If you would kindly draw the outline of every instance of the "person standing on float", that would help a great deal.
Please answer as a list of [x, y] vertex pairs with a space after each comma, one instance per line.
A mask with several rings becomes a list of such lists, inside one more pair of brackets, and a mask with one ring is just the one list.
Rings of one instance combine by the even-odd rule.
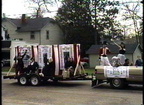
[[119, 54], [116, 56], [120, 59], [120, 63], [122, 66], [125, 62], [125, 60], [126, 58], [124, 54], [126, 53], [126, 50], [125, 45], [122, 41], [121, 44], [118, 44], [112, 40], [116, 46], [117, 45], [119, 48]]
[[103, 43], [103, 46], [100, 48], [99, 53], [100, 65], [103, 66], [111, 66], [111, 65], [107, 56], [110, 52], [109, 48], [106, 46], [106, 43]]

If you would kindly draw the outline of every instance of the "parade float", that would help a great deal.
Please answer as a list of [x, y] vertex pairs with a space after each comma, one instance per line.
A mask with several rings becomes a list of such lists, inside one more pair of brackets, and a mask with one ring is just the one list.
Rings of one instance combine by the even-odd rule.
[[110, 83], [110, 86], [114, 88], [123, 88], [127, 86], [129, 85], [127, 84], [143, 84], [143, 67], [141, 66], [116, 66], [118, 67], [112, 66], [96, 66], [95, 69], [95, 73], [92, 77], [92, 87], [96, 86], [100, 86], [100, 84], [105, 83]]
[[[14, 44], [15, 46], [12, 46], [11, 49], [11, 67], [7, 73], [8, 74], [4, 76], [4, 79], [17, 79], [19, 84], [21, 85], [25, 85], [30, 84], [34, 86], [38, 85], [46, 81], [50, 81], [49, 80], [56, 82], [64, 80], [91, 80], [91, 78], [88, 78], [87, 73], [86, 73], [84, 68], [80, 61], [80, 44], [68, 44], [50, 45], [42, 45], [34, 44], [36, 45], [29, 44], [25, 44], [21, 45], [21, 44], [18, 45]], [[39, 66], [38, 70], [34, 73], [20, 73], [17, 75], [14, 74], [16, 73], [11, 73], [11, 72], [14, 67], [15, 62], [13, 60], [15, 56], [17, 56], [18, 53], [23, 54], [24, 54], [25, 51], [27, 51], [27, 53], [26, 55], [30, 57], [28, 58], [34, 58], [36, 62], [37, 62]], [[43, 58], [44, 60], [44, 55], [47, 55], [47, 59], [52, 59], [54, 63], [55, 66], [53, 70], [53, 75], [44, 75], [42, 72], [43, 67], [44, 69], [44, 63]], [[72, 78], [70, 75], [70, 71], [68, 71], [72, 68], [70, 68], [66, 70], [65, 67], [65, 60], [69, 57], [73, 58], [73, 59], [76, 64], [76, 68], [75, 66], [72, 76], [73, 74]], [[23, 61], [24, 63], [24, 67], [27, 67], [30, 61], [28, 59], [24, 59]]]

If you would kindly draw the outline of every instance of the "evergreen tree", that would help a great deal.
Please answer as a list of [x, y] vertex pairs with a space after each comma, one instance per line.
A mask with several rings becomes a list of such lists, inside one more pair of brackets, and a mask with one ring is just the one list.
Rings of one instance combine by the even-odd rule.
[[103, 36], [105, 35], [104, 30], [112, 30], [114, 27], [114, 19], [116, 18], [116, 14], [118, 13], [117, 5], [118, 7], [118, 2], [111, 1], [107, 0], [63, 0], [62, 2], [62, 6], [63, 7], [59, 8], [56, 18], [56, 19], [61, 25], [65, 34], [65, 42], [68, 43], [79, 43], [81, 44], [82, 52], [84, 52], [93, 44], [100, 44], [101, 40], [101, 36]]
[[93, 43], [94, 45], [94, 27], [92, 26], [92, 22], [91, 15], [89, 7], [90, 3], [88, 0], [76, 0], [74, 1], [66, 0], [62, 2], [63, 6], [58, 11], [58, 15], [57, 13], [56, 20], [61, 24], [65, 34], [65, 43], [80, 43], [81, 45], [82, 51], [82, 55]]

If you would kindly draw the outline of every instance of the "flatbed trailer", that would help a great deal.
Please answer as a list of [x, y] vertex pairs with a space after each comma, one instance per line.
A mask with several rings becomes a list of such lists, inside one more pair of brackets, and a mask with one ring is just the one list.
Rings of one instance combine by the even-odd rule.
[[95, 69], [95, 74], [93, 74], [92, 79], [92, 87], [98, 86], [103, 83], [105, 82], [106, 83], [110, 83], [110, 86], [114, 88], [123, 88], [127, 86], [129, 85], [127, 84], [143, 84], [143, 67], [141, 66], [121, 66], [117, 67], [109, 66], [96, 66]]
[[21, 85], [26, 85], [31, 84], [33, 86], [37, 86], [43, 83], [45, 83], [45, 82], [50, 80], [51, 81], [52, 79], [53, 82], [64, 81], [79, 80], [91, 80], [92, 78], [90, 76], [86, 75], [75, 76], [70, 78], [65, 78], [62, 76], [54, 76], [56, 77], [52, 76], [42, 76], [38, 74], [32, 73], [34, 74], [29, 74], [25, 73], [18, 76], [12, 75], [5, 76], [7, 75], [3, 76], [4, 79], [17, 79], [18, 83]]
[[[13, 48], [16, 49], [12, 51], [15, 51], [15, 56], [19, 53], [23, 54], [26, 49], [27, 51], [29, 56], [33, 57], [38, 63], [40, 65], [38, 70], [34, 73], [29, 73], [25, 72], [20, 74], [16, 76], [15, 73], [13, 76], [12, 74], [10, 75], [11, 70], [13, 67], [13, 65], [10, 69], [7, 74], [8, 75], [3, 76], [4, 79], [17, 79], [19, 84], [21, 85], [25, 85], [30, 84], [34, 86], [36, 86], [46, 81], [51, 80], [55, 82], [61, 81], [74, 80], [91, 80], [92, 78], [86, 73], [84, 68], [80, 61], [80, 45], [78, 44], [64, 44], [60, 45], [42, 45], [34, 46], [32, 45], [28, 46], [29, 45], [21, 46], [17, 46]], [[54, 61], [55, 65], [55, 69], [53, 69], [54, 73], [54, 74], [50, 75], [52, 74], [44, 75], [42, 72], [42, 70], [44, 66], [43, 57], [44, 54], [47, 54], [47, 58], [52, 58]], [[70, 76], [70, 71], [65, 69], [64, 67], [65, 63], [65, 56], [73, 57], [74, 61], [76, 62], [76, 66], [73, 73], [73, 76]]]

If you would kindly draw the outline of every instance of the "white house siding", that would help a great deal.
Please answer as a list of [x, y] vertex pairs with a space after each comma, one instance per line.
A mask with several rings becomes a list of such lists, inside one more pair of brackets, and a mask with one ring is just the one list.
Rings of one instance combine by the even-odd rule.
[[31, 32], [16, 32], [18, 33], [14, 36], [17, 38], [22, 38], [24, 42], [25, 41], [31, 43], [39, 43], [40, 41], [40, 32], [33, 31], [35, 32], [34, 36], [35, 34], [35, 39], [32, 39], [30, 38]]
[[3, 25], [1, 28], [1, 35], [3, 39], [4, 41], [5, 39], [5, 33]]
[[134, 51], [133, 58], [134, 62], [133, 60], [134, 64], [137, 59], [137, 56], [141, 56], [142, 55], [140, 50], [138, 48]]
[[99, 59], [97, 55], [94, 55], [90, 54], [89, 57], [89, 62], [90, 68], [93, 68], [97, 65], [99, 65]]
[[[62, 44], [63, 42], [64, 37], [63, 34], [62, 30], [61, 30], [57, 24], [54, 24], [50, 23], [50, 24], [45, 26], [45, 27], [42, 28], [41, 33], [41, 44], [45, 45], [48, 44]], [[49, 39], [46, 39], [46, 33], [47, 29], [49, 32]]]
[[137, 47], [133, 54], [125, 54], [126, 58], [128, 58], [130, 61], [130, 63], [131, 61], [134, 65], [136, 60], [137, 60], [137, 56], [141, 56], [141, 52], [139, 48]]
[[125, 54], [125, 57], [129, 59], [130, 63], [133, 62], [133, 54]]
[[17, 28], [15, 25], [7, 21], [3, 21], [5, 22], [2, 22], [2, 25], [8, 29], [8, 33], [11, 40], [12, 39], [16, 38], [17, 32], [15, 31]]

